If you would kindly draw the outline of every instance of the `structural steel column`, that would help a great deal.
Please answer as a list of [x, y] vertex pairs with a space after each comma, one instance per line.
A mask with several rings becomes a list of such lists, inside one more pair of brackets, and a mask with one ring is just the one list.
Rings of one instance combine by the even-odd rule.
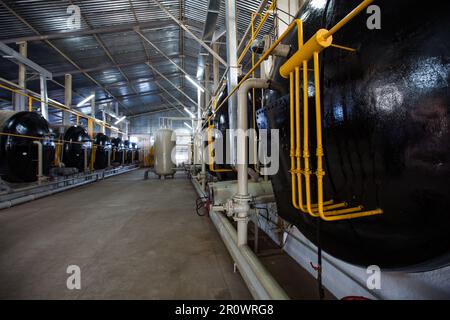
[[95, 94], [96, 94], [94, 90], [93, 92], [92, 90], [91, 95], [93, 95], [93, 96], [90, 102], [91, 102], [91, 115], [95, 120], [96, 112], [96, 98]]
[[[226, 25], [226, 31], [227, 57], [229, 68], [227, 83], [228, 83], [228, 94], [237, 86], [239, 68], [237, 64], [237, 37], [236, 14], [236, 0], [225, 0], [226, 18], [225, 17]], [[236, 145], [233, 132], [236, 128], [237, 116], [237, 96], [233, 95], [228, 101], [229, 125], [228, 139], [230, 148], [228, 157], [231, 164], [236, 164]]]
[[[65, 105], [67, 108], [71, 109], [72, 103], [72, 75], [70, 74], [66, 74], [65, 77], [65, 88], [64, 101]], [[63, 111], [63, 125], [70, 125], [71, 121], [71, 113], [66, 111]]]
[[102, 111], [102, 119], [103, 125], [101, 131], [104, 134], [106, 134], [106, 129], [105, 125], [106, 121], [106, 113], [104, 108]]
[[40, 79], [41, 99], [41, 113], [42, 117], [48, 121], [48, 100], [47, 83], [47, 79], [43, 76], [41, 74]]
[[[22, 88], [24, 93], [26, 90], [26, 68], [24, 64], [20, 63], [19, 64], [18, 85]], [[15, 94], [14, 110], [17, 111], [23, 111], [27, 110], [24, 96], [17, 94]], [[20, 45], [19, 46], [19, 53], [25, 58], [27, 58], [27, 42], [20, 42], [16, 44]]]

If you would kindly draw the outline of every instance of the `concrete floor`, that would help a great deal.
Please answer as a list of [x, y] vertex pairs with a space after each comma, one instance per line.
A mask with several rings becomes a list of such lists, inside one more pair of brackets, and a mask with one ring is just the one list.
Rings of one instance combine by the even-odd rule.
[[[143, 180], [144, 170], [132, 172], [12, 208], [0, 212], [0, 299], [248, 299], [252, 298], [241, 276], [233, 271], [233, 261], [209, 218], [196, 216], [195, 201], [197, 197], [191, 182], [182, 175], [173, 180]], [[259, 232], [260, 249], [258, 253], [262, 262], [292, 299], [317, 299], [317, 283], [313, 277], [273, 243], [263, 232]], [[68, 290], [66, 284], [67, 278], [71, 275], [66, 272], [69, 265], [79, 266], [81, 270], [81, 290]], [[250, 228], [249, 245], [253, 246], [253, 236]], [[327, 299], [333, 299], [332, 295], [326, 292]]]
[[[133, 172], [9, 209], [0, 211], [0, 299], [252, 299], [239, 273], [233, 273], [232, 261], [216, 230], [208, 218], [199, 218], [195, 212], [195, 191], [187, 179], [164, 180], [143, 180], [143, 170]], [[68, 290], [65, 284], [69, 275], [65, 271], [70, 264], [81, 267], [81, 290]]]

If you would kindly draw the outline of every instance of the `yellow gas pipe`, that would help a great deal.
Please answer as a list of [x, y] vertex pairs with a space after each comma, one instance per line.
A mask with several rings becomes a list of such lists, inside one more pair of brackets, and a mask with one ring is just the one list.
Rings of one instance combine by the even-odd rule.
[[[285, 78], [289, 77], [290, 81], [290, 143], [292, 198], [293, 207], [314, 217], [319, 217], [326, 221], [335, 221], [377, 215], [384, 212], [380, 209], [362, 212], [363, 206], [358, 206], [354, 208], [340, 209], [349, 206], [346, 202], [335, 204], [333, 200], [324, 202], [323, 185], [323, 178], [325, 174], [323, 167], [323, 159], [324, 155], [322, 133], [322, 121], [320, 93], [320, 82], [319, 53], [328, 47], [332, 46], [349, 51], [354, 50], [343, 46], [333, 45], [332, 35], [368, 6], [374, 0], [366, 0], [329, 31], [325, 29], [320, 29], [307, 43], [303, 45], [303, 29], [301, 20], [297, 20], [297, 25], [299, 49], [280, 69], [280, 74]], [[314, 62], [315, 104], [316, 120], [316, 150], [317, 170], [315, 174], [317, 178], [317, 204], [311, 204], [311, 174], [309, 163], [310, 154], [309, 149], [308, 78], [308, 62], [312, 58]], [[301, 167], [301, 143], [300, 110], [300, 65], [303, 70], [303, 118], [304, 122], [303, 147], [304, 171]], [[303, 193], [302, 176], [305, 176], [306, 210], [303, 201]], [[295, 93], [295, 104], [294, 101], [294, 91]]]

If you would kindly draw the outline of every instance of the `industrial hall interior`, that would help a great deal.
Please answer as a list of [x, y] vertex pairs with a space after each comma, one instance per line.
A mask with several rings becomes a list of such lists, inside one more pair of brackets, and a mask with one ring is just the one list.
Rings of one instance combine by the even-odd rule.
[[[224, 301], [247, 301], [248, 311], [235, 302], [222, 310], [226, 315], [271, 314], [275, 307], [258, 301], [340, 300], [450, 300], [450, 58], [448, 1], [385, 0], [0, 0], [0, 300], [107, 300]], [[201, 306], [186, 310], [184, 303], [178, 313], [205, 315]]]

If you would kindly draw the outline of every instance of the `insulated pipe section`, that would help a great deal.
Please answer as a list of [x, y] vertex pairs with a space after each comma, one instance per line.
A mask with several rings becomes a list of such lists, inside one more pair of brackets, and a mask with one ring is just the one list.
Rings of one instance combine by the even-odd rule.
[[260, 262], [255, 255], [247, 245], [239, 247], [236, 245], [237, 237], [235, 229], [227, 218], [222, 214], [213, 210], [212, 209], [210, 216], [221, 237], [239, 269], [239, 270], [253, 297], [258, 300], [288, 300], [289, 298], [285, 291], [281, 287], [267, 270]]
[[253, 78], [245, 81], [239, 89], [238, 94], [238, 131], [239, 129], [237, 142], [238, 152], [238, 161], [237, 165], [238, 179], [238, 196], [248, 196], [248, 175], [247, 171], [248, 167], [248, 146], [246, 133], [248, 129], [248, 110], [247, 105], [249, 89], [268, 89], [270, 82], [265, 79], [257, 79]]
[[234, 207], [235, 219], [237, 223], [237, 234], [238, 232], [237, 242], [238, 246], [243, 246], [247, 244], [247, 232], [250, 196], [248, 193], [248, 144], [247, 140], [248, 120], [248, 110], [247, 105], [249, 89], [267, 89], [270, 82], [265, 79], [256, 79], [252, 78], [245, 81], [238, 90], [238, 107], [237, 122], [238, 126], [237, 139], [237, 158], [238, 186], [237, 193], [234, 198]]
[[39, 141], [34, 141], [32, 142], [38, 146], [38, 169], [37, 180], [40, 184], [43, 178], [43, 147], [41, 142]]

